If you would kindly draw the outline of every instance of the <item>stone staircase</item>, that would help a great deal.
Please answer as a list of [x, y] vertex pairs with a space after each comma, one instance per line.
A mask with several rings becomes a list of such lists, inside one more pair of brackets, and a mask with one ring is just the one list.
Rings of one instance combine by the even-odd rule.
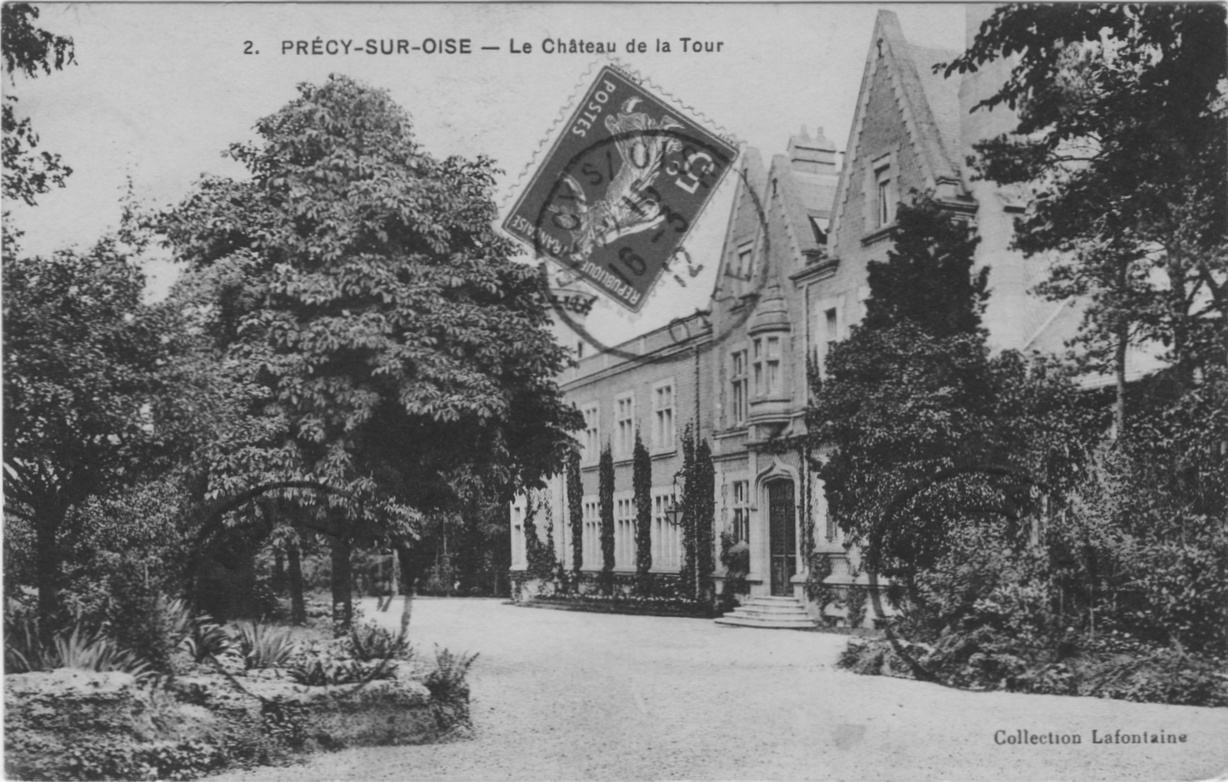
[[817, 625], [808, 615], [802, 603], [794, 597], [759, 596], [750, 598], [731, 612], [714, 620], [718, 624], [727, 626], [750, 627], [777, 629], [812, 629]]

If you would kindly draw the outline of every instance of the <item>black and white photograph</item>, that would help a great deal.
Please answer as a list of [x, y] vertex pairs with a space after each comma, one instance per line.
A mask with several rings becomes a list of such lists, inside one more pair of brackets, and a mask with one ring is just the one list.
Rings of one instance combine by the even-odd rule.
[[1163, 780], [1228, 780], [1228, 6], [1222, 3], [343, 3], [5, 2], [0, 27], [3, 55], [3, 417], [4, 779], [22, 780]]

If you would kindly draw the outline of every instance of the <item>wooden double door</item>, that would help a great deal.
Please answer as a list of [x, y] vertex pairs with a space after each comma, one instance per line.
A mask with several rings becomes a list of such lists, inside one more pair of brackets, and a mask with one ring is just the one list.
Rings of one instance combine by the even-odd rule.
[[789, 480], [777, 480], [766, 485], [768, 504], [770, 572], [770, 591], [773, 596], [791, 596], [793, 592], [790, 580], [797, 571], [796, 521], [795, 517], [794, 484]]

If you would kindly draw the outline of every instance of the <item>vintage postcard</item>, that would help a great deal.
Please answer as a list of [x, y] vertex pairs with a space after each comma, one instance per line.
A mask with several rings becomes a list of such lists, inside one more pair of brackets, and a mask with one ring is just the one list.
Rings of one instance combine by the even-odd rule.
[[1228, 35], [1223, 5], [979, 5], [956, 3], [82, 3], [4, 5], [4, 335], [5, 749], [7, 778], [760, 780], [764, 779], [1219, 780], [1228, 775], [1228, 485], [1225, 481]]

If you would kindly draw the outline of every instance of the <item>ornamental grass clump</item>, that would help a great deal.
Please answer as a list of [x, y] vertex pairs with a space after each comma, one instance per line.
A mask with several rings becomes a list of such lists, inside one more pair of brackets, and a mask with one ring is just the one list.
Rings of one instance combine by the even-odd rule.
[[369, 621], [363, 624], [354, 626], [351, 630], [346, 644], [347, 650], [353, 658], [362, 662], [383, 661], [395, 659], [412, 660], [414, 651], [408, 640], [405, 628], [395, 633], [381, 626], [377, 622]]
[[478, 652], [470, 655], [464, 653], [456, 654], [436, 646], [436, 669], [430, 672], [423, 682], [435, 700], [446, 703], [458, 700], [467, 700], [469, 691], [466, 681], [468, 671], [479, 655]]
[[253, 621], [240, 623], [232, 640], [235, 649], [244, 660], [244, 665], [247, 670], [281, 667], [293, 656], [297, 648], [288, 628], [271, 626]]
[[392, 668], [381, 661], [369, 666], [347, 655], [332, 645], [312, 642], [309, 646], [289, 660], [286, 665], [287, 676], [297, 684], [316, 687], [358, 683], [378, 678], [391, 678]]

